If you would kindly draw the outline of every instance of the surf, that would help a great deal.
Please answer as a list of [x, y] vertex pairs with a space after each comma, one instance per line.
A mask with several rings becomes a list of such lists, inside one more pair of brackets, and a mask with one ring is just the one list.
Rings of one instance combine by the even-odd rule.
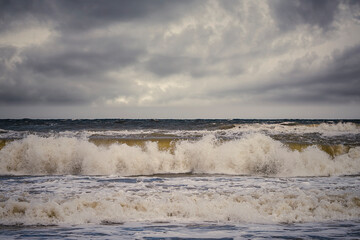
[[110, 140], [106, 139], [93, 140], [71, 137], [45, 137], [30, 135], [25, 138], [6, 142], [0, 151], [0, 175], [7, 175], [112, 175], [126, 176], [141, 175], [168, 174], [182, 173], [244, 175], [288, 177], [305, 176], [326, 176], [349, 175], [360, 173], [360, 147], [356, 146], [352, 147], [341, 145], [334, 146], [286, 144], [260, 133], [246, 135], [239, 139], [224, 140], [216, 138], [212, 133], [198, 139], [165, 139], [141, 141], [137, 139], [129, 140]]

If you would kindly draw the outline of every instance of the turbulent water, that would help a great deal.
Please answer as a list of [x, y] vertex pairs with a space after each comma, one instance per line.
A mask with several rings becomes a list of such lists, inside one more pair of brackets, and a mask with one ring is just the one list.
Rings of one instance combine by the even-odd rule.
[[357, 239], [360, 235], [360, 121], [356, 120], [178, 120], [39, 120], [24, 119], [20, 120], [0, 120], [0, 237], [9, 238], [111, 238], [146, 239], [213, 238], [217, 239], [238, 238], [320, 238]]

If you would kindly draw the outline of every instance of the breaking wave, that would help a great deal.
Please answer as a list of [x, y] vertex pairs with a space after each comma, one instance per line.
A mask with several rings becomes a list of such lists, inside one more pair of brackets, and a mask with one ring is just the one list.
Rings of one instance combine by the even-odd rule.
[[286, 122], [278, 124], [265, 124], [261, 123], [245, 124], [235, 124], [233, 128], [228, 131], [232, 131], [248, 133], [255, 132], [264, 132], [272, 134], [299, 134], [316, 133], [320, 134], [324, 136], [332, 136], [352, 134], [360, 134], [360, 127], [358, 124], [350, 122], [327, 123], [313, 124], [304, 124], [293, 122]]
[[241, 139], [235, 139], [227, 141], [221, 141], [210, 135], [204, 137], [197, 141], [181, 140], [170, 142], [171, 148], [159, 149], [157, 142], [148, 141], [142, 146], [115, 143], [108, 145], [97, 145], [84, 139], [64, 137], [41, 137], [32, 135], [20, 140], [16, 140], [8, 143], [0, 150], [0, 174], [5, 175], [9, 174], [20, 175], [61, 175], [65, 174], [84, 175], [118, 175], [122, 176], [141, 175], [149, 175], [165, 173], [195, 173], [218, 174], [253, 175], [280, 176], [319, 176], [356, 174], [360, 173], [360, 147], [353, 147], [342, 153], [334, 156], [330, 155], [315, 145], [297, 150], [292, 149], [288, 146], [265, 135], [257, 133], [257, 134], [248, 135]]
[[27, 199], [25, 195], [20, 199], [9, 199], [0, 203], [0, 223], [8, 225], [19, 224], [70, 224], [99, 223], [107, 224], [134, 221], [204, 221], [227, 222], [255, 222], [259, 223], [284, 222], [288, 223], [356, 219], [360, 218], [360, 199], [354, 194], [325, 194], [321, 191], [304, 191], [298, 190], [285, 190], [281, 192], [268, 192], [264, 191], [250, 194], [232, 193], [226, 195], [214, 192], [194, 194], [189, 194], [181, 192], [154, 192], [149, 195], [134, 194], [120, 190], [109, 194], [83, 194], [66, 199], [53, 196], [42, 199]]

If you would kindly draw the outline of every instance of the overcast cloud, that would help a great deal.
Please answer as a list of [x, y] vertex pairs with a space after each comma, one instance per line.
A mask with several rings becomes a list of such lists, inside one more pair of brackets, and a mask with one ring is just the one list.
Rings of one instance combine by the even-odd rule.
[[311, 117], [340, 118], [360, 118], [360, 2], [348, 0], [278, 0], [173, 1], [160, 0], [122, 1], [63, 1], [0, 0], [0, 118], [19, 117], [60, 118], [70, 117], [171, 118], [188, 117], [205, 118], [209, 117], [268, 118], [307, 118]]

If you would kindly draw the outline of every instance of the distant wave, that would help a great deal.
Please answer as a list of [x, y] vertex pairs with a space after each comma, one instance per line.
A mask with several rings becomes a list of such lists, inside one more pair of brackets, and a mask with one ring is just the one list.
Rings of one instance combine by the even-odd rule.
[[30, 135], [36, 135], [44, 137], [58, 136], [65, 137], [90, 138], [117, 138], [132, 137], [139, 138], [168, 137], [189, 138], [200, 137], [211, 134], [228, 138], [238, 138], [244, 134], [255, 133], [260, 133], [268, 135], [286, 135], [293, 134], [302, 136], [308, 134], [314, 134], [327, 137], [353, 135], [360, 134], [360, 125], [352, 122], [324, 123], [316, 123], [306, 124], [299, 122], [292, 122], [272, 123], [266, 122], [260, 123], [253, 123], [229, 124], [225, 123], [219, 124], [212, 124], [208, 123], [204, 126], [192, 129], [180, 129], [187, 125], [185, 123], [177, 129], [172, 129], [170, 124], [168, 130], [166, 127], [158, 129], [155, 125], [148, 128], [141, 128], [117, 129], [114, 127], [107, 129], [92, 129], [91, 125], [87, 125], [83, 128], [75, 128], [67, 130], [53, 129], [46, 131], [40, 128], [35, 127], [30, 129], [16, 130], [6, 130], [0, 129], [0, 139], [15, 139], [24, 138]]
[[265, 124], [261, 123], [243, 124], [235, 124], [233, 129], [233, 131], [250, 133], [248, 132], [263, 132], [273, 134], [295, 134], [318, 133], [327, 136], [341, 135], [346, 134], [360, 134], [360, 127], [358, 124], [350, 122], [342, 123], [343, 122], [335, 123], [331, 123], [309, 124], [304, 124], [292, 122], [285, 122], [278, 124]]
[[263, 134], [258, 133], [247, 135], [240, 139], [235, 139], [227, 141], [221, 141], [213, 135], [207, 135], [198, 140], [180, 140], [171, 142], [171, 147], [167, 146], [159, 149], [158, 143], [153, 141], [145, 141], [143, 146], [115, 143], [108, 145], [97, 145], [85, 139], [80, 139], [73, 137], [42, 137], [31, 135], [26, 138], [9, 142], [0, 151], [0, 174], [29, 175], [55, 175], [59, 174], [90, 175], [118, 175], [122, 176], [139, 175], [149, 175], [167, 173], [189, 173], [252, 175], [275, 176], [320, 176], [358, 174], [360, 170], [360, 147], [354, 147], [342, 150], [341, 146], [337, 153], [330, 154], [315, 145], [300, 147], [286, 145]]

